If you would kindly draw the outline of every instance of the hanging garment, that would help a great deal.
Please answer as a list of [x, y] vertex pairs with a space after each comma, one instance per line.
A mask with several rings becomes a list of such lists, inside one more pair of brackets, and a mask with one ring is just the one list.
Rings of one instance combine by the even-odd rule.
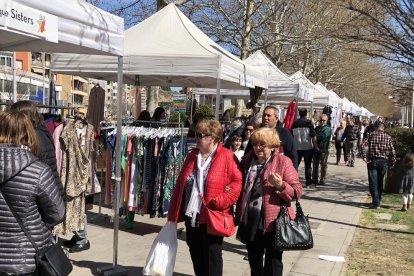
[[[90, 161], [93, 148], [93, 126], [89, 124], [85, 125], [79, 121], [67, 121], [60, 138], [62, 145], [63, 152], [61, 174], [61, 179], [67, 196], [66, 209], [66, 217], [65, 222], [56, 226], [53, 231], [55, 235], [60, 234], [67, 235], [74, 231], [84, 230], [85, 199], [85, 195], [91, 192], [90, 177]], [[78, 130], [84, 130], [79, 133]]]
[[292, 125], [293, 123], [296, 119], [297, 108], [297, 104], [296, 100], [294, 100], [289, 103], [287, 111], [285, 115], [284, 122], [284, 128], [290, 130], [292, 129]]
[[100, 126], [100, 122], [104, 120], [105, 95], [105, 90], [101, 87], [99, 85], [95, 85], [91, 90], [89, 95], [89, 99], [88, 101], [89, 103], [87, 111], [87, 116], [86, 116], [88, 123], [92, 124], [94, 128], [94, 130], [98, 130]]

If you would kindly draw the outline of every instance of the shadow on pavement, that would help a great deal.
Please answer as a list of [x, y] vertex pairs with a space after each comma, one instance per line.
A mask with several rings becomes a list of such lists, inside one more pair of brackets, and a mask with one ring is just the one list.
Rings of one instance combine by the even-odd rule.
[[405, 231], [393, 230], [380, 228], [361, 226], [363, 225], [358, 225], [349, 223], [332, 220], [319, 218], [315, 217], [309, 216], [310, 219], [319, 220], [317, 221], [322, 221], [339, 224], [350, 226], [358, 228], [376, 231], [383, 231], [395, 233], [404, 234], [414, 234], [414, 232]]
[[[97, 268], [100, 268], [113, 265], [111, 264], [113, 263], [94, 262], [90, 261], [72, 261], [73, 265], [77, 266], [78, 267], [89, 268], [91, 271], [91, 275], [103, 275], [96, 272]], [[122, 266], [124, 269], [128, 270], [128, 276], [140, 276], [144, 275], [142, 273], [143, 267]], [[192, 276], [188, 274], [186, 274], [173, 272], [173, 276]]]

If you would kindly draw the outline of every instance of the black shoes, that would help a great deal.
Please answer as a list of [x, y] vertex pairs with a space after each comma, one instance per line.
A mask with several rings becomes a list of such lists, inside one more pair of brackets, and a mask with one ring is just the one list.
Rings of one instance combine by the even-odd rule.
[[62, 242], [62, 245], [65, 247], [70, 248], [76, 245], [77, 242], [81, 240], [76, 236], [73, 236], [71, 239], [66, 241]]
[[69, 253], [74, 253], [79, 252], [90, 249], [90, 243], [88, 240], [87, 243], [81, 244], [77, 244], [77, 242], [81, 240], [77, 236], [73, 236], [71, 239], [61, 243], [65, 247], [69, 248]]
[[88, 241], [87, 243], [83, 244], [76, 244], [69, 249], [69, 253], [75, 253], [90, 249], [90, 242]]

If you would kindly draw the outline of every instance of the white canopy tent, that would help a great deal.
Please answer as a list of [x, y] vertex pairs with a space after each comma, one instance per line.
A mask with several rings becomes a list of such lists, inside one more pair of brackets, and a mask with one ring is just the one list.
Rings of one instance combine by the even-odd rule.
[[[267, 100], [273, 100], [289, 101], [295, 99], [304, 99], [310, 97], [306, 94], [307, 90], [301, 89], [299, 84], [293, 81], [274, 64], [270, 60], [263, 52], [259, 50], [254, 53], [245, 60], [246, 63], [257, 68], [263, 68], [266, 72], [268, 84], [268, 88], [264, 95], [264, 102], [266, 106]], [[250, 99], [250, 94], [248, 90], [221, 89], [220, 93], [221, 95], [229, 98], [237, 98]], [[213, 95], [214, 91], [210, 89], [196, 88], [192, 90], [195, 95]]]
[[[220, 88], [241, 89], [258, 87], [267, 88], [267, 81], [264, 72], [251, 66], [233, 55], [217, 44], [206, 35], [183, 14], [172, 2], [167, 6], [142, 22], [125, 31], [124, 58], [124, 68], [125, 82], [142, 86], [158, 85], [163, 86], [198, 87], [216, 88], [216, 101], [219, 101]], [[64, 73], [80, 72], [84, 76], [100, 79], [113, 80], [116, 73], [115, 60], [110, 57], [61, 54], [52, 56], [52, 71]], [[216, 113], [218, 113], [218, 105], [216, 105]]]
[[296, 82], [299, 83], [300, 87], [300, 91], [301, 90], [305, 91], [301, 93], [305, 94], [304, 101], [308, 101], [311, 102], [314, 100], [314, 96], [315, 92], [316, 89], [314, 85], [302, 72], [298, 71], [296, 72], [290, 76], [290, 80], [291, 79]]
[[[3, 11], [0, 21], [0, 51], [16, 51], [74, 53], [119, 56], [113, 57], [118, 83], [122, 84], [122, 63], [124, 28], [124, 22], [123, 18], [115, 16], [81, 0], [50, 0], [46, 1], [40, 0], [8, 0], [0, 2], [0, 7]], [[114, 214], [114, 244], [113, 265], [104, 270], [116, 269], [118, 253], [118, 235], [119, 219], [117, 201], [115, 199]], [[120, 156], [121, 144], [116, 146], [116, 177], [117, 181], [115, 193], [119, 197], [119, 182], [121, 178]], [[119, 84], [117, 102], [118, 108], [117, 112], [118, 122], [117, 135], [121, 134], [122, 115], [121, 86]], [[26, 26], [21, 22], [14, 22], [11, 17], [12, 9], [19, 12], [24, 23], [31, 22], [36, 25], [34, 30], [32, 26]], [[48, 31], [53, 32], [45, 35]], [[4, 15], [6, 10], [8, 15]]]
[[350, 112], [351, 108], [351, 102], [345, 97], [343, 97], [342, 100], [342, 108], [344, 112]]
[[332, 97], [333, 101], [335, 101], [337, 106], [338, 107], [342, 107], [343, 103], [342, 100], [343, 99], [339, 97], [333, 90], [329, 90], [330, 94]]
[[351, 109], [350, 111], [352, 114], [353, 115], [361, 116], [362, 115], [362, 111], [361, 109], [355, 102], [351, 101]]
[[327, 105], [334, 107], [337, 107], [338, 105], [337, 101], [334, 98], [333, 94], [329, 92], [329, 90], [321, 83], [319, 82], [315, 84], [315, 86], [316, 90], [314, 96], [314, 101], [313, 103], [316, 108], [322, 108]]
[[[50, 41], [39, 32], [39, 34], [26, 32], [24, 28], [10, 18], [2, 24], [0, 19], [0, 50], [5, 51], [28, 51], [47, 52], [74, 53], [114, 55], [123, 55], [123, 45], [124, 23], [123, 19], [102, 10], [82, 0], [50, 0], [46, 1], [38, 0], [2, 0], [0, 7], [6, 10], [13, 8], [19, 7], [21, 12], [28, 17], [35, 13], [41, 16], [51, 15], [57, 17], [57, 43]], [[53, 22], [45, 22], [45, 29], [52, 28]], [[36, 26], [39, 18], [32, 18]]]

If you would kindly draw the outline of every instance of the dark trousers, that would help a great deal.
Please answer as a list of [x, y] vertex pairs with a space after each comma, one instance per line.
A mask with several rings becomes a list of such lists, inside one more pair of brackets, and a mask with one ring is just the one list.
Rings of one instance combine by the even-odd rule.
[[369, 187], [373, 205], [376, 206], [380, 206], [380, 204], [383, 188], [383, 182], [385, 174], [387, 170], [387, 160], [385, 159], [374, 159], [376, 160], [371, 160], [371, 162], [367, 164], [368, 172]]
[[340, 141], [335, 141], [336, 157], [336, 162], [339, 163], [341, 158], [341, 154], [343, 150], [344, 160], [346, 163], [347, 159], [347, 154], [346, 149], [343, 143], [342, 142], [342, 147]]
[[221, 276], [223, 272], [222, 246], [223, 242], [223, 237], [211, 235], [207, 233], [207, 228], [205, 224], [202, 224], [198, 227], [191, 227], [191, 222], [186, 220], [186, 242], [189, 248], [190, 253], [193, 264], [194, 272], [196, 276]]
[[[251, 272], [251, 276], [282, 276], [283, 272], [283, 268], [282, 257], [283, 252], [278, 250], [273, 249], [272, 244], [272, 236], [273, 232], [267, 233], [263, 235], [262, 230], [258, 230], [256, 234], [254, 242], [248, 242], [246, 245]], [[265, 254], [265, 261], [263, 267], [263, 257]]]
[[298, 167], [300, 164], [303, 156], [304, 159], [305, 165], [305, 173], [306, 185], [310, 185], [311, 184], [312, 166], [312, 159], [314, 150], [312, 149], [308, 150], [299, 150], [297, 151], [298, 155]]

